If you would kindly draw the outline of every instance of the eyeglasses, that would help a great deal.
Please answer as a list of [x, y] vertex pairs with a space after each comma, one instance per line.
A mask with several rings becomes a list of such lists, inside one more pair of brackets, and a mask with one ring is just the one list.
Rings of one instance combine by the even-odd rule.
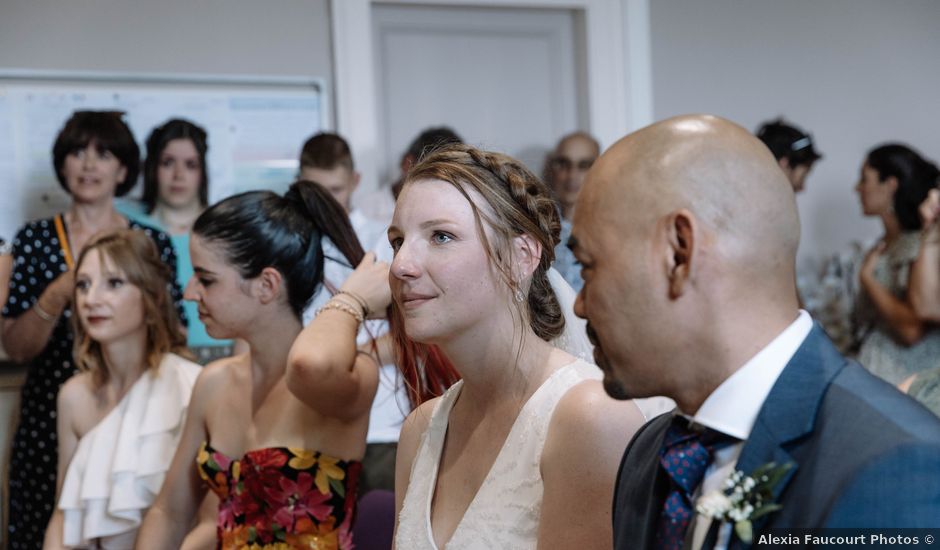
[[551, 168], [558, 171], [569, 171], [576, 167], [578, 171], [584, 172], [588, 171], [594, 163], [594, 159], [583, 159], [576, 162], [566, 157], [553, 157], [551, 160]]

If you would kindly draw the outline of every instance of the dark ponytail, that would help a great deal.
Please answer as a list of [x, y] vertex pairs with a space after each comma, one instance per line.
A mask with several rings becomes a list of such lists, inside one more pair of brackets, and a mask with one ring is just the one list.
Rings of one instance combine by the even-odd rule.
[[361, 261], [365, 253], [348, 217], [345, 210], [323, 186], [315, 182], [305, 180], [301, 180], [294, 183], [285, 195], [286, 199], [300, 201], [305, 207], [309, 218], [321, 235], [329, 238], [349, 263], [350, 267], [355, 268]]
[[894, 210], [900, 224], [905, 230], [910, 231], [921, 229], [921, 223], [918, 211], [919, 206], [926, 198], [929, 191], [938, 185], [938, 169], [936, 165], [908, 146], [900, 143], [887, 143], [873, 149], [867, 154], [866, 163], [878, 173], [879, 181], [883, 182], [890, 177], [895, 177], [899, 183], [893, 198]]
[[315, 182], [299, 181], [292, 184], [284, 198], [270, 191], [253, 191], [232, 196], [208, 208], [195, 222], [192, 232], [201, 238], [220, 246], [227, 261], [246, 279], [257, 277], [265, 267], [273, 267], [281, 273], [286, 283], [288, 303], [298, 320], [323, 281], [324, 259], [321, 240], [325, 236], [333, 242], [354, 268], [358, 264], [364, 254], [345, 212], [332, 196]]

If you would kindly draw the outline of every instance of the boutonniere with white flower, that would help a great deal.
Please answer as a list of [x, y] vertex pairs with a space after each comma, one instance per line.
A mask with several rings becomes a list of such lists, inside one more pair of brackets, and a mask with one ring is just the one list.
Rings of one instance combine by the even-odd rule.
[[763, 516], [781, 509], [781, 505], [773, 502], [773, 491], [787, 472], [793, 467], [793, 463], [778, 465], [773, 461], [756, 468], [749, 476], [737, 470], [728, 477], [721, 489], [712, 491], [699, 497], [696, 502], [696, 511], [701, 515], [717, 521], [733, 523], [736, 535], [745, 543], [751, 543], [753, 536], [752, 522]]

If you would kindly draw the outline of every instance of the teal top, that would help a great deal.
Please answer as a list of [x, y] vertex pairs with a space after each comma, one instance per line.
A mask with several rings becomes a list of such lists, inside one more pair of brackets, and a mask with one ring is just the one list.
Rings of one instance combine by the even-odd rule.
[[[186, 317], [189, 321], [187, 336], [187, 345], [192, 348], [199, 347], [231, 346], [233, 341], [228, 340], [217, 340], [208, 335], [205, 326], [199, 319], [197, 305], [194, 301], [184, 300], [183, 305]], [[185, 289], [194, 272], [190, 256], [189, 242], [190, 234], [173, 235], [169, 235], [177, 257], [177, 268], [176, 278], [181, 289]], [[166, 231], [158, 220], [146, 214], [143, 203], [136, 201], [118, 198], [115, 202], [115, 208], [122, 214], [135, 221]]]

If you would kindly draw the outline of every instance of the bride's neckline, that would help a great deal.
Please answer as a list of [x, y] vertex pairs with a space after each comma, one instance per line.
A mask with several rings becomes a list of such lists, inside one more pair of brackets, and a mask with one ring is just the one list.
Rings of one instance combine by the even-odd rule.
[[[465, 519], [474, 509], [483, 489], [490, 484], [494, 469], [502, 460], [506, 452], [506, 446], [519, 427], [520, 420], [536, 400], [559, 374], [577, 365], [582, 360], [576, 359], [558, 368], [548, 376], [528, 398], [520, 409], [487, 472], [448, 539], [444, 544], [444, 548], [450, 543], [461, 528]], [[439, 413], [447, 415], [442, 420], [444, 427], [437, 447], [437, 457], [434, 463], [424, 516], [428, 539], [435, 550], [439, 550], [435, 539], [431, 517], [431, 510], [436, 492], [437, 481], [449, 426], [450, 414], [462, 388], [463, 381], [459, 381], [448, 393], [453, 392], [453, 395], [448, 395], [448, 401], [440, 405], [448, 407]]]

